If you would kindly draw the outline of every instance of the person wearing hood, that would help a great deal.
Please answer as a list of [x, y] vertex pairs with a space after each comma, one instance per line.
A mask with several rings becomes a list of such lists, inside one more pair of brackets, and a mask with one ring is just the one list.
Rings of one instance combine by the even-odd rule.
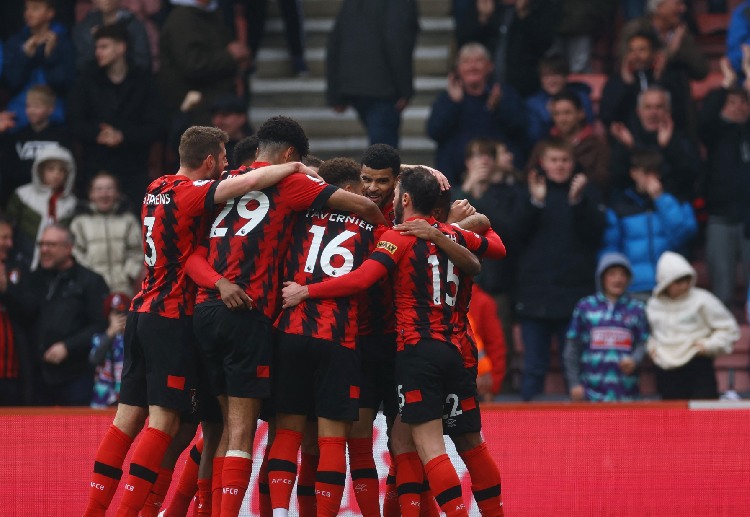
[[101, 171], [92, 179], [89, 190], [89, 207], [73, 218], [70, 228], [75, 238], [73, 253], [78, 262], [103, 276], [111, 291], [123, 293], [132, 296], [136, 287], [135, 282], [140, 278], [143, 268], [143, 252], [141, 238], [141, 224], [123, 202], [117, 178], [109, 172]]
[[631, 401], [637, 399], [639, 392], [637, 369], [645, 355], [645, 344], [649, 334], [649, 328], [643, 302], [630, 297], [626, 292], [633, 275], [630, 263], [625, 255], [618, 253], [606, 253], [599, 261], [596, 273], [597, 293], [581, 299], [576, 307], [567, 333], [563, 359], [571, 397], [574, 401]]
[[704, 399], [719, 398], [714, 367], [714, 358], [732, 352], [733, 346], [740, 336], [739, 327], [734, 317], [716, 297], [708, 291], [695, 286], [696, 273], [692, 266], [679, 254], [665, 251], [657, 262], [656, 277], [657, 283], [645, 309], [652, 330], [647, 345], [648, 352], [656, 366], [656, 377], [657, 389], [663, 399]]
[[73, 192], [76, 170], [74, 159], [68, 149], [60, 146], [46, 148], [39, 152], [32, 166], [32, 182], [17, 188], [8, 203], [6, 214], [14, 221], [16, 233], [16, 246], [26, 256], [31, 257], [31, 271], [35, 270], [39, 262], [39, 250], [37, 243], [44, 228], [51, 223], [69, 224], [79, 203]]

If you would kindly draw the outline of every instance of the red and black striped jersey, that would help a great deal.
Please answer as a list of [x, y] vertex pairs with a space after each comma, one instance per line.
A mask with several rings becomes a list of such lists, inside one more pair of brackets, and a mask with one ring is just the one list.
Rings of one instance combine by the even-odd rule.
[[[344, 275], [361, 265], [373, 249], [377, 237], [384, 231], [385, 227], [376, 227], [350, 212], [327, 210], [308, 210], [305, 215], [299, 217], [292, 230], [292, 240], [284, 267], [284, 278], [293, 280], [301, 285], [322, 282]], [[274, 324], [281, 332], [308, 336], [338, 343], [348, 348], [355, 348], [357, 329], [358, 296], [335, 298], [309, 299], [294, 307], [283, 310]]]
[[[240, 286], [254, 302], [254, 306], [273, 321], [280, 311], [281, 264], [286, 255], [292, 236], [291, 229], [301, 211], [322, 208], [337, 188], [317, 178], [301, 174], [292, 174], [272, 187], [259, 191], [253, 191], [215, 208], [212, 223], [205, 243], [208, 250], [207, 261], [211, 267], [229, 281]], [[219, 301], [221, 296], [217, 289], [208, 289], [200, 287], [196, 303]], [[251, 170], [269, 164], [256, 162]]]
[[[389, 230], [381, 237], [371, 258], [392, 271], [399, 351], [407, 344], [414, 344], [423, 339], [431, 339], [454, 343], [454, 315], [460, 281], [458, 270], [443, 251], [431, 242], [404, 235], [394, 230]], [[450, 226], [439, 223], [432, 218], [427, 218], [429, 223], [436, 226], [445, 234], [475, 253], [486, 250], [488, 243], [485, 237]]]
[[213, 207], [213, 193], [219, 182], [212, 180], [192, 180], [183, 175], [165, 175], [153, 181], [148, 187], [143, 200], [142, 213], [142, 235], [146, 274], [140, 291], [133, 299], [130, 309], [136, 312], [151, 313], [170, 318], [192, 315], [194, 306], [196, 288], [185, 272], [184, 265], [200, 238], [205, 232], [206, 217]]
[[[387, 334], [395, 332], [395, 314], [392, 282], [389, 276], [381, 279], [373, 286], [358, 295], [359, 299], [358, 322], [358, 335], [374, 335]], [[395, 215], [392, 201], [381, 210], [389, 225], [393, 223]]]

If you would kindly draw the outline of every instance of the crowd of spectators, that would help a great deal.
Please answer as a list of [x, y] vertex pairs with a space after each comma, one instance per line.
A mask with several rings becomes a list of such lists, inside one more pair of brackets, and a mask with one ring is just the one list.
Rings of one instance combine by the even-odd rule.
[[[669, 311], [658, 262], [664, 253], [677, 253], [688, 261], [706, 260], [709, 287], [728, 314], [721, 313], [711, 301], [709, 319], [741, 314], [750, 266], [750, 44], [750, 2], [740, 2], [732, 13], [725, 59], [712, 63], [701, 49], [695, 11], [725, 12], [739, 2], [660, 0], [453, 0], [455, 65], [447, 75], [447, 88], [433, 100], [424, 131], [437, 145], [434, 164], [452, 182], [455, 199], [466, 199], [488, 217], [510, 250], [505, 260], [486, 261], [477, 283], [490, 296], [501, 322], [508, 352], [507, 365], [521, 376], [506, 375], [502, 388], [530, 401], [542, 394], [553, 350], [557, 349], [572, 398], [593, 400], [632, 397], [635, 368], [651, 360], [666, 371], [691, 366], [693, 354], [710, 359], [732, 348], [687, 346], [683, 364], [665, 364], [657, 351], [658, 319], [647, 308]], [[138, 200], [151, 178], [176, 168], [175, 142], [190, 124], [215, 125], [230, 134], [230, 146], [251, 134], [247, 77], [255, 71], [268, 3], [238, 0], [26, 0], [0, 6], [0, 319], [0, 404], [82, 402], [82, 392], [92, 393], [95, 367], [104, 386], [116, 347], [123, 302], [137, 290], [142, 272]], [[412, 58], [419, 28], [418, 2], [344, 0], [328, 42], [326, 103], [338, 111], [353, 105], [372, 142], [398, 145], [402, 110], [415, 96]], [[300, 2], [282, 0], [292, 75], [308, 76]], [[581, 75], [592, 71], [593, 49], [603, 41], [609, 46], [608, 78], [598, 99]], [[691, 82], [705, 78], [712, 66], [723, 74], [723, 83], [699, 102], [691, 93]], [[585, 367], [602, 358], [625, 379], [616, 386]], [[502, 370], [493, 366], [484, 384], [488, 397], [501, 391]], [[589, 316], [604, 310], [620, 331], [604, 332]], [[591, 349], [605, 341], [618, 350], [607, 356]], [[621, 322], [638, 313], [637, 334]], [[514, 354], [520, 335], [524, 351], [522, 363]]]

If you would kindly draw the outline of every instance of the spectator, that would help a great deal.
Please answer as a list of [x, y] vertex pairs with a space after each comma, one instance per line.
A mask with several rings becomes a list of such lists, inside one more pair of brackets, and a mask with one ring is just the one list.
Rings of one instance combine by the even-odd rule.
[[89, 361], [96, 369], [91, 406], [93, 408], [106, 408], [118, 404], [124, 357], [124, 334], [125, 324], [131, 300], [127, 294], [119, 292], [114, 292], [105, 299], [104, 306], [104, 314], [109, 322], [105, 332], [93, 334], [92, 346], [89, 356]]
[[647, 349], [656, 366], [657, 389], [663, 399], [718, 399], [718, 393], [713, 361], [716, 356], [731, 353], [734, 343], [740, 338], [739, 328], [734, 318], [721, 302], [708, 291], [695, 287], [696, 272], [685, 259], [676, 253], [666, 252], [659, 258], [657, 266], [657, 284], [647, 304], [646, 310], [651, 330], [651, 334], [647, 343]]
[[550, 102], [554, 96], [566, 90], [573, 92], [578, 97], [585, 112], [586, 119], [588, 124], [593, 124], [594, 120], [593, 108], [590, 98], [591, 89], [587, 84], [576, 82], [568, 82], [569, 69], [564, 57], [558, 54], [541, 59], [539, 66], [539, 70], [541, 81], [541, 89], [525, 99], [525, 103], [528, 116], [528, 136], [529, 144], [533, 145], [544, 138], [548, 137], [553, 125]]
[[31, 258], [31, 271], [35, 270], [39, 262], [39, 248], [37, 242], [45, 227], [51, 223], [68, 224], [74, 215], [78, 202], [73, 192], [76, 170], [72, 155], [65, 147], [48, 147], [39, 153], [32, 167], [31, 182], [16, 189], [8, 204], [7, 214], [14, 222], [16, 229], [16, 246], [23, 255]]
[[477, 392], [482, 401], [491, 401], [495, 395], [499, 394], [506, 370], [506, 345], [502, 329], [502, 323], [498, 316], [498, 310], [492, 297], [483, 291], [478, 285], [474, 284], [472, 289], [470, 309], [468, 315], [471, 331], [477, 347], [478, 358], [477, 363]]
[[71, 143], [68, 129], [63, 125], [55, 122], [50, 119], [54, 111], [56, 98], [52, 89], [46, 85], [37, 85], [30, 88], [27, 93], [25, 113], [29, 124], [9, 136], [5, 164], [3, 168], [2, 204], [16, 188], [31, 181], [31, 171], [32, 165], [38, 153], [43, 149], [50, 146], [61, 146], [69, 148]]
[[191, 124], [206, 125], [210, 122], [209, 106], [220, 96], [240, 93], [236, 80], [248, 67], [250, 54], [246, 45], [239, 41], [231, 41], [217, 8], [217, 2], [210, 0], [182, 0], [170, 12], [162, 28], [160, 43], [160, 57], [159, 84], [167, 113], [170, 118], [175, 116], [189, 91], [199, 91], [202, 95], [202, 100], [193, 113]]
[[596, 273], [597, 293], [580, 300], [576, 307], [567, 333], [564, 357], [564, 365], [570, 388], [570, 396], [575, 401], [631, 401], [638, 398], [639, 392], [636, 370], [645, 355], [645, 345], [649, 332], [644, 303], [625, 294], [633, 274], [627, 257], [619, 253], [607, 253], [600, 258]]
[[91, 400], [93, 385], [93, 370], [90, 366], [88, 358], [94, 333], [105, 331], [107, 325], [102, 308], [108, 290], [102, 277], [77, 263], [73, 257], [73, 236], [67, 228], [59, 224], [53, 224], [45, 228], [40, 237], [40, 268], [30, 275], [29, 288], [36, 302], [37, 318], [32, 330], [31, 340], [36, 352], [41, 373], [37, 394], [37, 404], [46, 405], [88, 406]]
[[573, 151], [567, 143], [550, 140], [541, 153], [540, 169], [529, 174], [528, 193], [520, 200], [514, 217], [518, 262], [516, 311], [519, 316], [524, 349], [524, 368], [522, 378], [521, 395], [524, 400], [530, 400], [542, 392], [549, 364], [553, 336], [557, 337], [558, 349], [561, 355], [572, 312], [578, 300], [594, 290], [593, 278], [596, 267], [596, 253], [600, 245], [605, 218], [598, 189], [590, 184], [584, 174], [573, 175], [574, 167]]
[[121, 199], [119, 185], [115, 176], [103, 170], [92, 179], [89, 190], [89, 203], [87, 209], [73, 218], [70, 226], [71, 232], [75, 236], [74, 257], [78, 263], [101, 275], [112, 292], [123, 292], [131, 297], [135, 291], [143, 269], [143, 252], [141, 236], [141, 224]]
[[32, 392], [32, 357], [29, 349], [26, 330], [29, 325], [29, 319], [33, 314], [33, 305], [29, 303], [27, 292], [27, 277], [28, 271], [27, 262], [22, 255], [14, 251], [12, 238], [13, 232], [11, 220], [4, 215], [0, 215], [0, 406], [13, 406], [30, 404]]
[[456, 27], [457, 48], [461, 48], [468, 43], [475, 42], [482, 44], [491, 54], [494, 65], [495, 82], [511, 85], [521, 95], [526, 97], [539, 89], [538, 63], [553, 43], [557, 27], [562, 15], [562, 0], [475, 0], [470, 2], [466, 12]]
[[128, 49], [127, 56], [131, 64], [144, 70], [151, 70], [151, 56], [149, 39], [144, 24], [129, 10], [122, 7], [121, 0], [93, 0], [94, 9], [88, 12], [85, 16], [73, 29], [73, 39], [76, 50], [76, 65], [78, 70], [82, 71], [94, 64], [97, 60], [95, 56], [95, 34], [99, 28], [118, 24], [124, 31]]
[[681, 128], [677, 127], [671, 116], [671, 104], [670, 95], [660, 87], [652, 86], [638, 95], [637, 120], [631, 124], [613, 123], [609, 130], [615, 140], [611, 149], [611, 175], [613, 191], [623, 190], [633, 185], [628, 173], [631, 155], [635, 150], [650, 149], [658, 151], [662, 156], [663, 164], [661, 177], [664, 189], [682, 200], [692, 199], [696, 181], [701, 171], [701, 162], [696, 144], [685, 133]]
[[702, 182], [701, 195], [705, 199], [708, 216], [706, 231], [706, 258], [712, 291], [727, 307], [731, 307], [736, 284], [737, 262], [742, 264], [742, 285], [746, 285], [747, 273], [750, 269], [750, 239], [744, 236], [743, 227], [744, 212], [748, 209], [747, 187], [750, 183], [750, 103], [747, 90], [736, 86], [736, 77], [728, 61], [725, 57], [722, 61], [724, 80], [722, 87], [710, 92], [704, 101], [700, 116], [699, 133], [708, 153], [708, 166]]
[[152, 70], [155, 74], [159, 68], [159, 25], [158, 19], [164, 9], [162, 0], [122, 0], [122, 6], [134, 14], [144, 24], [148, 38], [152, 66]]
[[676, 125], [685, 129], [693, 116], [693, 105], [688, 78], [679, 69], [665, 66], [664, 52], [660, 48], [661, 44], [653, 30], [632, 33], [628, 38], [626, 52], [622, 57], [620, 70], [610, 76], [603, 90], [600, 106], [600, 116], [606, 127], [617, 121], [632, 125], [637, 117], [637, 100], [640, 93], [653, 86], [659, 86], [669, 92], [672, 100], [673, 112]]
[[383, 143], [398, 149], [401, 114], [414, 94], [412, 60], [418, 32], [419, 32], [417, 0], [344, 0], [335, 20], [334, 27], [328, 38], [326, 61], [327, 89], [326, 95], [328, 105], [341, 114], [349, 104], [353, 107], [367, 132], [370, 144]]
[[[680, 96], [674, 98], [676, 121], [681, 126], [685, 123], [692, 134], [695, 130], [695, 115], [689, 88], [689, 80], [702, 80], [707, 76], [709, 69], [708, 61], [682, 19], [686, 9], [684, 0], [648, 0], [646, 16], [629, 21], [622, 29], [620, 37], [620, 55], [625, 55], [624, 49], [632, 34], [653, 31], [656, 35], [664, 52], [658, 57], [656, 70], [663, 70], [665, 82], [668, 76], [677, 76], [669, 80], [676, 82], [675, 88], [680, 88]], [[688, 116], [684, 121], [680, 116], [684, 113]], [[669, 91], [675, 91], [670, 86]]]
[[743, 67], [743, 46], [750, 44], [750, 0], [742, 0], [735, 8], [732, 12], [728, 28], [726, 47], [726, 52], [733, 68], [738, 74], [744, 72]]
[[656, 268], [658, 258], [666, 251], [686, 253], [690, 239], [696, 235], [697, 225], [691, 204], [686, 201], [681, 202], [675, 196], [664, 190], [660, 179], [661, 157], [655, 151], [644, 151], [633, 155], [630, 174], [635, 184], [635, 188], [629, 188], [615, 198], [607, 212], [607, 225], [604, 235], [604, 251], [615, 251], [624, 254], [632, 265], [632, 276], [629, 286], [629, 292], [645, 302], [656, 283]]
[[[552, 115], [553, 125], [548, 136], [564, 140], [573, 147], [576, 164], [597, 187], [605, 193], [609, 187], [609, 151], [607, 143], [596, 133], [591, 124], [587, 123], [583, 105], [578, 94], [564, 90], [550, 98], [548, 105]], [[533, 149], [526, 167], [527, 171], [538, 165], [539, 157], [543, 143], [539, 143]]]
[[244, 100], [235, 96], [226, 96], [216, 100], [211, 107], [211, 125], [224, 131], [229, 135], [229, 140], [226, 144], [226, 151], [230, 170], [236, 169], [240, 165], [234, 161], [234, 149], [238, 142], [254, 133], [248, 121], [248, 107]]
[[94, 35], [97, 64], [82, 73], [70, 98], [70, 121], [73, 131], [83, 148], [83, 165], [78, 184], [84, 187], [99, 170], [107, 170], [116, 176], [125, 189], [124, 194], [129, 201], [139, 205], [149, 181], [148, 172], [148, 158], [151, 147], [163, 133], [162, 113], [159, 98], [150, 71], [131, 67], [126, 60], [127, 36], [123, 28], [116, 24], [101, 26]]
[[603, 27], [611, 27], [614, 21], [614, 12], [616, 8], [616, 0], [599, 0], [593, 2], [589, 0], [563, 0], [563, 14], [557, 30], [557, 37], [552, 46], [552, 51], [562, 53], [572, 73], [591, 73], [591, 54], [593, 36], [599, 34]]
[[522, 101], [514, 89], [507, 84], [492, 83], [492, 65], [488, 51], [478, 43], [469, 43], [459, 50], [455, 73], [449, 74], [447, 90], [441, 93], [433, 103], [427, 123], [427, 133], [438, 145], [435, 159], [437, 168], [452, 182], [457, 182], [464, 165], [464, 153], [468, 142], [476, 137], [489, 138], [501, 141], [514, 153], [516, 160], [520, 163], [522, 149], [525, 143], [525, 126], [526, 116]]
[[61, 24], [52, 21], [55, 15], [54, 0], [25, 0], [24, 18], [25, 26], [21, 31], [10, 38], [4, 46], [3, 75], [11, 97], [7, 109], [15, 113], [16, 127], [24, 127], [28, 122], [25, 111], [26, 93], [29, 88], [38, 84], [47, 84], [53, 89], [57, 98], [55, 109], [50, 118], [56, 122], [63, 122], [65, 118], [63, 104], [66, 93], [73, 83], [75, 74], [75, 51], [66, 29]]

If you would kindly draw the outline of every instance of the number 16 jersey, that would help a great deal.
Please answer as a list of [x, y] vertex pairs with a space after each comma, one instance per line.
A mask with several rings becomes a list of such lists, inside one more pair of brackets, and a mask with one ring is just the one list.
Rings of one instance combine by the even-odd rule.
[[[317, 178], [296, 173], [287, 177], [275, 185], [264, 190], [250, 192], [241, 197], [230, 200], [219, 209], [215, 209], [206, 244], [208, 251], [207, 260], [213, 269], [231, 282], [241, 287], [253, 301], [255, 308], [273, 321], [280, 310], [280, 266], [289, 246], [292, 225], [298, 217], [297, 213], [309, 208], [321, 209], [337, 189]], [[199, 288], [196, 303], [220, 300], [220, 292], [216, 289]], [[251, 170], [269, 164], [254, 162]]]

